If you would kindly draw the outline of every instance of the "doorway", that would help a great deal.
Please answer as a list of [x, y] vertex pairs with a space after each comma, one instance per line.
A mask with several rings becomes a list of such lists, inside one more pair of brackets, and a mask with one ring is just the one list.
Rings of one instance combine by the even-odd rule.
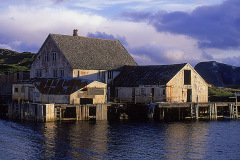
[[192, 89], [187, 89], [187, 102], [191, 102], [192, 100]]

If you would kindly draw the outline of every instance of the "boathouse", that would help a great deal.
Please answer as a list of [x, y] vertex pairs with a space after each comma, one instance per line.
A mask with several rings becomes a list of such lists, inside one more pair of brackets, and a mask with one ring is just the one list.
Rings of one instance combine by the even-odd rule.
[[187, 63], [182, 64], [164, 65], [138, 66], [126, 66], [123, 72], [116, 77], [113, 82], [112, 89], [112, 96], [116, 101], [134, 103], [141, 103], [164, 102], [175, 102], [179, 103], [186, 102], [194, 102], [192, 103], [201, 102], [208, 102], [208, 85], [205, 81], [194, 69], [191, 65]]
[[[32, 79], [26, 80], [16, 84], [13, 84], [12, 91], [13, 92], [12, 97], [13, 101], [8, 110], [10, 118], [16, 117], [22, 119], [30, 119], [44, 121], [52, 121], [58, 119], [70, 118], [79, 120], [86, 119], [90, 116], [89, 113], [89, 106], [82, 106], [88, 104], [92, 104], [95, 106], [92, 106], [93, 110], [92, 116], [96, 116], [97, 109], [95, 108], [98, 106], [93, 104], [102, 104], [106, 102], [106, 84], [96, 81], [86, 80], [78, 78], [34, 78]], [[100, 105], [101, 111], [100, 115], [106, 115], [107, 110], [106, 107], [108, 107]], [[100, 120], [102, 117], [96, 117]]]
[[109, 82], [120, 73], [119, 68], [125, 65], [130, 66], [136, 66], [137, 64], [128, 52], [118, 40], [113, 40], [78, 36], [77, 31], [75, 29], [72, 36], [68, 35], [49, 34], [45, 41], [41, 47], [36, 58], [31, 67], [30, 72], [30, 78], [39, 77], [80, 77], [86, 79], [92, 80], [96, 80], [104, 83]]

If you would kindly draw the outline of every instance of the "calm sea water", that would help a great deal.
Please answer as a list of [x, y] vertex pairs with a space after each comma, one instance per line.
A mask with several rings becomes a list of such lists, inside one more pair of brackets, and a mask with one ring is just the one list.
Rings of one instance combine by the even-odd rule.
[[59, 122], [43, 123], [21, 122], [16, 122], [0, 119], [0, 159], [89, 159], [175, 159], [240, 159], [240, 120], [210, 121], [160, 123], [161, 122], [118, 122], [110, 123], [106, 121], [90, 122]]

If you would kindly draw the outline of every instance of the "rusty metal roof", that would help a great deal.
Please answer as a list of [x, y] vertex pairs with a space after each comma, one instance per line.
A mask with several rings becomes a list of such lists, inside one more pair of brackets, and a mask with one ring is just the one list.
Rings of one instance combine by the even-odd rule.
[[183, 64], [163, 65], [159, 65], [139, 66], [127, 66], [125, 67], [123, 72], [117, 76], [114, 80], [113, 85], [117, 87], [137, 87], [141, 85], [166, 85], [182, 68], [188, 63], [183, 63]]
[[93, 82], [93, 81], [77, 78], [32, 78], [34, 79], [25, 80], [20, 83], [30, 84], [34, 84], [34, 86], [38, 89], [41, 94], [58, 95], [69, 95], [83, 88], [89, 84]]
[[125, 65], [132, 66], [136, 66], [137, 64], [133, 58], [118, 40], [113, 40], [87, 37], [77, 36], [61, 35], [55, 34], [48, 35], [53, 38], [57, 45], [71, 64], [74, 69], [88, 69], [93, 70], [91, 69], [102, 70], [108, 70], [117, 69]]

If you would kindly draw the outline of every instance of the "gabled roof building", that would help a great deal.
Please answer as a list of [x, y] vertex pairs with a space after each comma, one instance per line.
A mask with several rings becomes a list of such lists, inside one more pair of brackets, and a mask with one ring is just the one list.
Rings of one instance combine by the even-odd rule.
[[[137, 64], [131, 56], [123, 46], [118, 40], [112, 40], [86, 37], [78, 36], [75, 33], [73, 36], [65, 35], [54, 34], [50, 34], [47, 38], [40, 49], [36, 58], [31, 67], [30, 74], [31, 78], [38, 77], [81, 77], [85, 79], [97, 80], [99, 81], [106, 82], [106, 78], [112, 80], [119, 73], [118, 69], [125, 65], [130, 66], [136, 66]], [[107, 75], [106, 72], [110, 72]]]
[[164, 65], [140, 66], [125, 67], [124, 71], [114, 79], [113, 84], [114, 89], [111, 96], [116, 98], [122, 101], [129, 102], [141, 103], [162, 102], [208, 102], [208, 86], [206, 82], [202, 78], [194, 69], [191, 65], [187, 63], [182, 63], [184, 64]]

